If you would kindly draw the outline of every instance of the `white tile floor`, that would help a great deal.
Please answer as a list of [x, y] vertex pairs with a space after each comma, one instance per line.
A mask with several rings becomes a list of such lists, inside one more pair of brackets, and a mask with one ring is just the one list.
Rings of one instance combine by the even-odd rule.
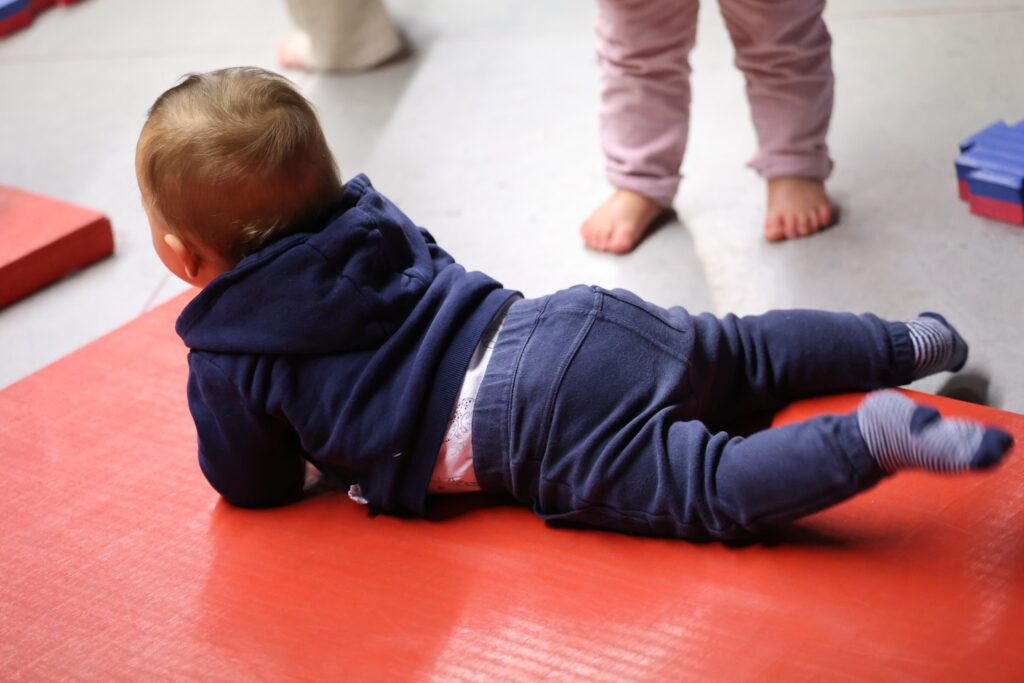
[[[754, 146], [740, 74], [731, 66], [731, 47], [712, 2], [704, 7], [694, 63], [694, 109], [684, 185], [676, 204], [680, 218], [625, 258], [583, 251], [575, 231], [582, 217], [606, 195], [596, 131], [597, 74], [593, 54], [591, 0], [400, 1], [389, 4], [415, 46], [413, 57], [371, 73], [348, 76], [293, 76], [319, 108], [330, 140], [346, 175], [362, 170], [462, 261], [534, 296], [579, 281], [627, 287], [661, 304], [681, 303], [692, 309], [744, 313], [794, 305], [868, 311], [899, 318], [927, 308], [946, 312], [973, 345], [969, 369], [991, 377], [990, 404], [1024, 413], [1024, 229], [972, 217], [956, 198], [952, 166], [958, 140], [996, 119], [1024, 119], [1020, 64], [1024, 63], [1024, 2], [833, 0], [826, 15], [836, 44], [837, 102], [830, 141], [838, 165], [830, 187], [844, 208], [841, 226], [811, 239], [771, 246], [759, 237], [764, 193], [759, 179], [742, 165]], [[173, 3], [89, 0], [73, 7], [50, 10], [28, 30], [0, 41], [0, 182], [104, 210], [114, 223], [117, 254], [0, 312], [0, 386], [11, 383], [183, 290], [152, 256], [133, 178], [133, 146], [149, 103], [182, 73], [244, 63], [272, 67], [275, 43], [291, 29], [282, 3], [274, 0], [183, 0]], [[922, 390], [935, 391], [944, 379], [920, 382]]]

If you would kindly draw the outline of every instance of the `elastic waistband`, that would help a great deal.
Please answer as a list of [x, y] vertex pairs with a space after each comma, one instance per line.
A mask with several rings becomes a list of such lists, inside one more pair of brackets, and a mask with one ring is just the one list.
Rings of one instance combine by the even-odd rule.
[[473, 466], [478, 483], [483, 491], [499, 494], [511, 493], [511, 483], [508, 472], [509, 452], [509, 428], [512, 392], [517, 368], [526, 345], [550, 298], [546, 296], [536, 299], [525, 299], [514, 302], [508, 309], [491, 358], [478, 391], [472, 418], [472, 438]]
[[513, 490], [510, 469], [510, 432], [513, 391], [524, 351], [545, 312], [553, 310], [586, 312], [592, 310], [599, 298], [599, 288], [579, 285], [544, 297], [516, 301], [509, 308], [491, 358], [477, 394], [472, 421], [473, 466], [481, 490], [493, 493], [512, 494]]

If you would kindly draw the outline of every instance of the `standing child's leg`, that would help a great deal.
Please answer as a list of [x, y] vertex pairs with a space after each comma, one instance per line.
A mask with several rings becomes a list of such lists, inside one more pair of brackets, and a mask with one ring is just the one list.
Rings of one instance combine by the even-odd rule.
[[396, 56], [404, 47], [401, 35], [394, 25], [382, 0], [287, 0], [288, 10], [299, 31], [283, 40], [278, 47], [278, 61], [286, 68], [313, 70], [340, 71], [367, 69], [379, 65]]
[[643, 239], [652, 222], [672, 204], [680, 178], [679, 171], [685, 150], [688, 130], [690, 97], [688, 56], [695, 42], [698, 0], [599, 0], [597, 25], [598, 55], [602, 78], [600, 118], [601, 139], [606, 161], [606, 175], [616, 191], [580, 227], [587, 247], [622, 254], [630, 251]]
[[720, 0], [721, 9], [736, 52], [736, 64], [743, 72], [760, 149], [749, 164], [768, 180], [768, 205], [765, 223], [765, 237], [772, 241], [798, 237], [816, 232], [832, 223], [834, 212], [823, 184], [833, 167], [825, 140], [832, 111], [834, 82], [831, 64], [831, 39], [822, 18], [825, 0]]
[[806, 310], [790, 310], [740, 318], [732, 315], [719, 319], [706, 313], [693, 318], [694, 345], [691, 363], [691, 383], [698, 400], [698, 417], [719, 426], [747, 414], [778, 409], [795, 400], [811, 396], [848, 391], [864, 391], [901, 385], [937, 372], [960, 369], [966, 361], [968, 346], [954, 328], [938, 314], [926, 313], [906, 323], [885, 321], [871, 314], [858, 315]]

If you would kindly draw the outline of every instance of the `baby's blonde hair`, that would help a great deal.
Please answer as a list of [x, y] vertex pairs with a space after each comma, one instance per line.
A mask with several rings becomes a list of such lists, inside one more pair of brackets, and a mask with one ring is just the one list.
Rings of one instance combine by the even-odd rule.
[[190, 235], [216, 250], [219, 255], [235, 263], [274, 237], [302, 228], [302, 222], [320, 220], [342, 194], [338, 170], [311, 105], [286, 78], [256, 67], [236, 67], [188, 76], [160, 96], [153, 105], [140, 135], [136, 156], [138, 179], [148, 208], [158, 214], [172, 230]]

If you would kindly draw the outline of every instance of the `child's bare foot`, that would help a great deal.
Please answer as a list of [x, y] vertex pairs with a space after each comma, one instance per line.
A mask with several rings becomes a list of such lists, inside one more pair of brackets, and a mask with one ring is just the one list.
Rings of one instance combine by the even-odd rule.
[[290, 69], [297, 69], [310, 70], [311, 48], [309, 36], [303, 32], [297, 32], [287, 37], [278, 44], [277, 51], [277, 58], [282, 67]]
[[806, 236], [830, 226], [834, 219], [834, 210], [825, 191], [823, 180], [801, 177], [779, 177], [768, 180], [768, 203], [764, 229], [765, 238], [770, 241], [778, 241]]
[[630, 190], [616, 189], [612, 195], [589, 216], [581, 226], [580, 231], [586, 245], [592, 249], [619, 254], [630, 252], [642, 241], [652, 224], [664, 211], [662, 207], [646, 196]]

